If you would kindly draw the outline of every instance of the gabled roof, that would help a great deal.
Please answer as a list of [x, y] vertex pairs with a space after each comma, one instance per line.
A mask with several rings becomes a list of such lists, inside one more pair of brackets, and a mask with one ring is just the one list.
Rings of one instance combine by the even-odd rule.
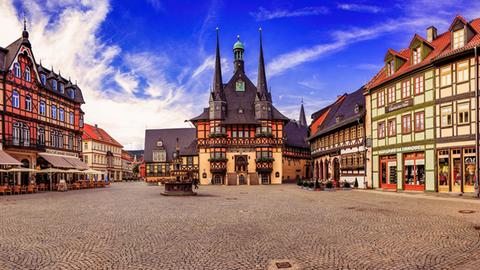
[[[363, 87], [350, 94], [346, 94], [344, 98], [339, 102], [334, 103], [331, 107], [329, 112], [323, 122], [315, 133], [311, 135], [311, 139], [322, 135], [351, 124], [355, 122], [359, 121], [364, 117], [366, 112], [365, 103], [365, 99], [363, 95], [364, 87]], [[355, 107], [358, 106], [358, 112], [355, 112]]]
[[96, 126], [93, 126], [89, 124], [84, 124], [84, 130], [82, 138], [85, 141], [93, 140], [99, 142], [123, 148], [123, 146], [112, 137], [104, 130], [95, 125]]
[[426, 44], [433, 49], [434, 48], [432, 44], [430, 42], [419, 35], [417, 34], [415, 34], [411, 41], [409, 45], [409, 47], [412, 47], [413, 42], [416, 40], [418, 40], [424, 43], [425, 44]]
[[[160, 129], [146, 130], [145, 135], [145, 149], [144, 160], [147, 162], [153, 162], [153, 151], [158, 150], [166, 150], [166, 158], [167, 162], [173, 161], [173, 153], [176, 152], [177, 138], [180, 149], [180, 155], [185, 155], [185, 156], [198, 154], [196, 147], [196, 128], [173, 128], [171, 129]], [[160, 139], [163, 143], [161, 147], [158, 146], [157, 143]]]
[[452, 31], [453, 28], [459, 20], [461, 22], [465, 25], [468, 25], [468, 23], [466, 19], [462, 16], [460, 15], [456, 15], [456, 16], [450, 25], [449, 29], [448, 30], [448, 31]]
[[386, 69], [385, 65], [366, 85], [366, 89], [372, 89], [389, 82], [403, 75], [427, 66], [432, 64], [433, 62], [452, 55], [465, 51], [473, 49], [476, 46], [480, 46], [480, 18], [475, 19], [468, 23], [462, 16], [456, 16], [452, 23], [452, 27], [459, 19], [461, 21], [471, 28], [474, 33], [474, 35], [466, 45], [460, 48], [452, 50], [451, 45], [451, 37], [450, 30], [439, 35], [429, 44], [432, 46], [432, 50], [420, 63], [413, 65], [411, 64], [410, 55], [410, 49], [406, 48], [399, 52], [398, 54], [402, 56], [406, 61], [395, 73], [390, 76], [386, 76]]
[[387, 51], [387, 52], [384, 59], [385, 61], [386, 59], [389, 55], [393, 55], [403, 59], [406, 60], [408, 59], [408, 56], [406, 56], [400, 52], [400, 53], [390, 48]]

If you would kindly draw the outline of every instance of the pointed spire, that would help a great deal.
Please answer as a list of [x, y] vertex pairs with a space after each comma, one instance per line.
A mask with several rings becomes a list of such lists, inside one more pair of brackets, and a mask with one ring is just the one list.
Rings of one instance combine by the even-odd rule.
[[22, 36], [25, 41], [28, 41], [29, 35], [28, 31], [27, 30], [27, 22], [25, 12], [23, 12], [23, 29]]
[[221, 61], [219, 43], [219, 27], [217, 27], [216, 30], [216, 49], [215, 64], [215, 68], [213, 82], [213, 92], [217, 95], [222, 92], [223, 88], [223, 83], [221, 69]]
[[262, 28], [259, 28], [260, 40], [260, 49], [259, 60], [258, 73], [257, 86], [257, 90], [260, 95], [264, 95], [268, 93], [267, 83], [266, 79], [265, 68], [263, 53], [262, 38]]
[[300, 113], [299, 118], [299, 124], [302, 126], [307, 126], [307, 123], [305, 113], [303, 102], [303, 97], [302, 97]]

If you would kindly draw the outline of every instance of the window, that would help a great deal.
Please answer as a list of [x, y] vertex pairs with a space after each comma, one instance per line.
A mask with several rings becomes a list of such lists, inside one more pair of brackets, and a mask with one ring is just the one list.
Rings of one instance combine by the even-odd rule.
[[17, 91], [13, 91], [12, 98], [12, 106], [15, 108], [19, 108], [20, 99], [19, 94]]
[[25, 79], [27, 82], [31, 82], [31, 74], [30, 69], [31, 68], [27, 67], [25, 69]]
[[84, 125], [83, 120], [83, 115], [80, 115], [79, 122], [79, 126], [81, 129]]
[[65, 117], [64, 111], [61, 107], [59, 110], [59, 119], [60, 121], [64, 121], [65, 119], [64, 115]]
[[70, 134], [68, 137], [68, 143], [67, 147], [69, 150], [73, 150], [73, 135]]
[[25, 109], [28, 111], [32, 111], [32, 101], [31, 97], [27, 95], [25, 99]]
[[402, 98], [406, 98], [410, 97], [410, 82], [409, 80], [407, 81], [402, 82]]
[[465, 37], [464, 36], [464, 30], [462, 29], [458, 30], [453, 32], [453, 49], [456, 49], [464, 46]]
[[407, 115], [403, 115], [402, 118], [402, 132], [403, 134], [407, 134], [411, 132], [411, 115], [409, 114]]
[[52, 105], [51, 110], [51, 117], [55, 119], [57, 119], [57, 109], [55, 105]]
[[70, 124], [74, 124], [74, 114], [75, 113], [71, 112], [69, 114], [69, 122]]
[[395, 95], [396, 95], [395, 90], [395, 86], [394, 88], [393, 86], [388, 88], [388, 103], [391, 104], [389, 103], [394, 103], [396, 98]]
[[75, 91], [73, 89], [69, 89], [69, 94], [70, 98], [74, 99], [75, 97]]
[[59, 87], [61, 95], [62, 93], [63, 95], [65, 91], [64, 90], [64, 84], [63, 83], [59, 83]]
[[378, 122], [378, 128], [377, 132], [378, 134], [378, 138], [384, 138], [385, 136], [385, 123], [383, 120], [382, 122]]
[[414, 49], [413, 50], [413, 63], [414, 65], [420, 63], [421, 61], [421, 48], [420, 46]]
[[443, 127], [447, 127], [452, 125], [452, 106], [441, 107], [441, 126]]
[[387, 75], [389, 76], [393, 75], [395, 67], [395, 65], [394, 60], [392, 60], [388, 62], [387, 65]]
[[422, 94], [424, 91], [424, 81], [423, 76], [419, 76], [414, 79], [414, 91], [415, 95]]
[[41, 101], [39, 106], [39, 110], [40, 114], [41, 115], [45, 116], [46, 114], [46, 105], [44, 101]]
[[152, 157], [154, 162], [165, 162], [166, 160], [166, 151], [164, 150], [155, 150], [157, 151], [153, 151], [153, 157]]
[[462, 103], [457, 105], [458, 119], [458, 124], [467, 124], [470, 122], [469, 117], [470, 106], [469, 103]]
[[396, 134], [396, 120], [394, 119], [389, 119], [387, 124], [388, 126], [388, 134], [389, 138], [391, 136], [395, 136]]
[[40, 145], [45, 145], [45, 132], [44, 128], [39, 128], [37, 134], [37, 138], [39, 146]]
[[415, 132], [424, 131], [425, 128], [424, 123], [425, 114], [422, 110], [422, 112], [419, 112], [415, 113]]
[[383, 107], [385, 104], [385, 92], [383, 91], [379, 91], [381, 92], [377, 93], [377, 107]]
[[14, 73], [15, 77], [20, 78], [21, 78], [22, 74], [20, 66], [21, 65], [17, 62], [18, 63], [14, 63]]
[[44, 74], [40, 74], [41, 83], [44, 87], [46, 83], [46, 75]]
[[468, 60], [463, 62], [457, 63], [457, 82], [463, 82], [468, 80], [469, 76], [469, 72], [468, 68], [469, 68], [468, 64]]
[[52, 80], [52, 89], [55, 91], [57, 91], [57, 81], [56, 80]]
[[445, 67], [441, 69], [440, 73], [441, 79], [441, 86], [446, 86], [451, 84], [451, 67], [449, 66], [450, 67]]

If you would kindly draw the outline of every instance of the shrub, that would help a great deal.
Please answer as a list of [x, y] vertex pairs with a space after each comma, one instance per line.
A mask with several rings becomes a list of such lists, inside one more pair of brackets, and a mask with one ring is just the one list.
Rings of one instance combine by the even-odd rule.
[[351, 186], [349, 182], [345, 181], [343, 185], [344, 188], [350, 188]]
[[318, 188], [320, 188], [320, 183], [317, 178], [315, 182], [315, 187]]
[[309, 188], [314, 188], [314, 183], [312, 182], [309, 183]]
[[303, 184], [302, 180], [301, 179], [297, 179], [297, 184], [298, 186], [302, 186]]
[[308, 186], [308, 182], [306, 181], [304, 181], [303, 184], [304, 187], [307, 187]]
[[330, 181], [329, 180], [326, 184], [326, 188], [330, 188], [329, 189], [333, 188], [333, 183]]

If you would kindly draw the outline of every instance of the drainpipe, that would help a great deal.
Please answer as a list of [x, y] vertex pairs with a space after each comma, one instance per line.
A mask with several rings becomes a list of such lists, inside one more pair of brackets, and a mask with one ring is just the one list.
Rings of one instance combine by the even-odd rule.
[[476, 100], [475, 104], [476, 106], [475, 110], [476, 116], [475, 121], [476, 133], [475, 131], [476, 139], [475, 143], [476, 147], [475, 149], [476, 161], [476, 165], [475, 188], [475, 196], [478, 198], [480, 194], [479, 191], [479, 178], [478, 180], [479, 172], [479, 139], [479, 111], [478, 113], [479, 105], [479, 99], [478, 78], [478, 58], [477, 49], [477, 45], [474, 49], [475, 59], [475, 94]]

